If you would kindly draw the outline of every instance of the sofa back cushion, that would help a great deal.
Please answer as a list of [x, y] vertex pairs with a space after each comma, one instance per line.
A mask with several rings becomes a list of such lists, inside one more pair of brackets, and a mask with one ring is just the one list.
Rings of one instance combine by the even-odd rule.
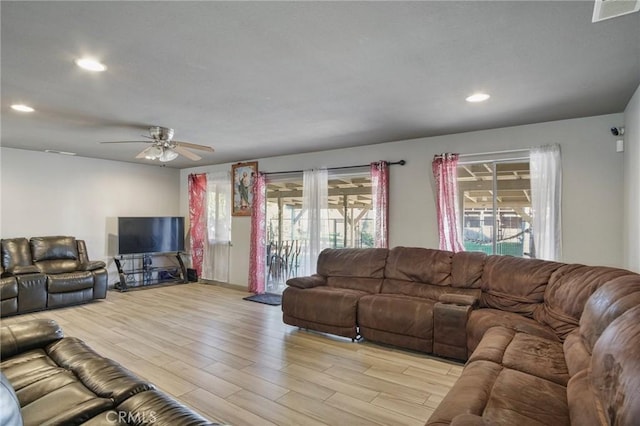
[[357, 249], [347, 248], [345, 249], [325, 249], [320, 253], [317, 264], [317, 274], [327, 277], [327, 285], [333, 287], [347, 288], [364, 291], [371, 293], [375, 293], [379, 292], [384, 274], [385, 263], [387, 258], [388, 249], [375, 248]]
[[637, 424], [640, 417], [640, 306], [635, 306], [618, 317], [605, 329], [593, 347], [593, 352], [590, 367], [591, 373], [590, 382], [598, 404], [599, 412], [603, 413], [608, 425], [628, 425]]
[[634, 274], [617, 278], [601, 286], [586, 302], [580, 321], [579, 330], [582, 338], [588, 351], [592, 351], [594, 346], [605, 329], [617, 318], [633, 307], [640, 305], [640, 275]]
[[448, 251], [437, 250], [422, 248], [394, 247], [389, 252], [384, 273], [385, 278], [390, 279], [426, 283], [441, 286], [450, 286], [451, 282], [451, 273], [453, 253]]
[[9, 272], [13, 272], [16, 267], [23, 267], [32, 266], [32, 260], [29, 242], [26, 238], [14, 238], [10, 239], [2, 239], [1, 243], [2, 257], [2, 267]]
[[482, 276], [487, 258], [486, 254], [482, 252], [458, 252], [453, 255], [451, 277], [451, 283], [452, 287], [471, 288], [477, 289], [481, 288]]
[[537, 320], [551, 327], [562, 340], [578, 326], [582, 315], [585, 304], [591, 295], [602, 286], [608, 282], [627, 275], [637, 275], [622, 269], [608, 267], [588, 266], [576, 264], [571, 264], [564, 266], [557, 270], [550, 279], [545, 291], [543, 308], [536, 313]]
[[79, 263], [79, 257], [75, 238], [68, 236], [49, 236], [47, 237], [35, 237], [31, 238], [30, 242], [32, 257], [35, 265], [39, 268], [41, 272], [51, 274], [70, 272], [77, 270]]
[[536, 259], [530, 259], [507, 256], [492, 255], [487, 257], [484, 268], [481, 285], [482, 291], [481, 306], [522, 314], [529, 317], [533, 317], [534, 312], [541, 307], [546, 287], [552, 274], [564, 264]]

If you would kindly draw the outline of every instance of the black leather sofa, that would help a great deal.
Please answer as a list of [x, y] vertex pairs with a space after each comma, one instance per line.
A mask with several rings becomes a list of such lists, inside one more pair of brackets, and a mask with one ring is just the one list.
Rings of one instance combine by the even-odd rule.
[[0, 392], [1, 404], [0, 423], [13, 414], [15, 423], [18, 410], [24, 425], [116, 425], [210, 425], [214, 424], [155, 388], [152, 384], [141, 379], [112, 360], [100, 356], [79, 339], [71, 337], [64, 337], [61, 328], [53, 320], [32, 320], [0, 327], [0, 372], [4, 375]]
[[96, 299], [106, 298], [108, 283], [108, 276], [105, 263], [101, 261], [89, 261], [85, 241], [69, 236], [48, 236], [44, 237], [1, 239], [0, 294], [0, 317], [83, 303]]

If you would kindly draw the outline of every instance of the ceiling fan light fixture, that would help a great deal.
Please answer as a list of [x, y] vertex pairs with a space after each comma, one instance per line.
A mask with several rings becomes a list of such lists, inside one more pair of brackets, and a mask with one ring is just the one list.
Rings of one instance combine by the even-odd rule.
[[173, 160], [177, 158], [179, 154], [177, 152], [170, 148], [165, 148], [162, 153], [158, 158], [160, 162], [168, 162]]
[[145, 150], [145, 158], [150, 160], [154, 160], [160, 157], [163, 153], [162, 149], [158, 146], [154, 145], [149, 147]]

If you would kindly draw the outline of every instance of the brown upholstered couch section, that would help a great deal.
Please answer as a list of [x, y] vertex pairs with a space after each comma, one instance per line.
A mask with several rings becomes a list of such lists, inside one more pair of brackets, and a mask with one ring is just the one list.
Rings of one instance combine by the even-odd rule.
[[69, 236], [47, 236], [43, 237], [2, 239], [0, 244], [2, 260], [0, 271], [0, 316], [6, 316], [83, 303], [96, 299], [106, 298], [108, 276], [105, 263], [101, 261], [91, 261], [88, 256], [85, 241]]
[[98, 426], [103, 425], [151, 424], [156, 425], [209, 425], [213, 424], [198, 414], [159, 391], [151, 384], [133, 374], [115, 362], [99, 355], [77, 338], [63, 336], [63, 332], [55, 322], [50, 320], [31, 320], [0, 328], [0, 370], [7, 377], [17, 396], [24, 426], [49, 424], [64, 425], [82, 424]]
[[[640, 275], [621, 269], [463, 252], [458, 253], [422, 248], [397, 247], [392, 249], [327, 249], [320, 254], [317, 274], [312, 277], [291, 278], [283, 294], [283, 321], [288, 324], [354, 338], [361, 336], [369, 340], [465, 361], [466, 365], [460, 378], [428, 421], [428, 425], [475, 425], [488, 424], [511, 425], [633, 425], [640, 417]], [[385, 265], [380, 276], [380, 261]], [[363, 262], [371, 258], [377, 262]]]

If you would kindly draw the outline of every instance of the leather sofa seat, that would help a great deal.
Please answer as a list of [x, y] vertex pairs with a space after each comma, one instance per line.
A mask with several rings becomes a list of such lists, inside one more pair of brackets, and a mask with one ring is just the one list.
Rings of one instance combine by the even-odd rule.
[[355, 339], [358, 335], [355, 325], [357, 312], [358, 300], [367, 293], [362, 291], [347, 289], [341, 289], [334, 287], [324, 286], [305, 290], [292, 287], [282, 296], [284, 303], [291, 307], [285, 314], [284, 319], [286, 323], [294, 324], [303, 328], [308, 328]]
[[515, 330], [542, 337], [560, 342], [560, 340], [552, 329], [534, 320], [512, 312], [507, 312], [496, 309], [485, 308], [471, 311], [466, 327], [468, 354], [472, 353], [476, 348], [488, 330], [493, 327], [502, 326]]
[[1, 312], [7, 315], [17, 313], [18, 309], [18, 285], [17, 281], [15, 277], [8, 277], [4, 278], [0, 278], [0, 312]]
[[66, 424], [111, 425], [115, 424], [208, 425], [213, 424], [155, 389], [153, 385], [136, 376], [114, 361], [102, 357], [77, 338], [65, 337], [57, 324], [50, 320], [34, 320], [2, 327], [0, 336], [2, 345], [0, 367], [15, 391], [20, 404], [24, 425]]
[[364, 295], [358, 302], [358, 321], [360, 332], [364, 338], [371, 340], [426, 352], [432, 352], [433, 346], [433, 303], [427, 303], [414, 297], [394, 294]]

